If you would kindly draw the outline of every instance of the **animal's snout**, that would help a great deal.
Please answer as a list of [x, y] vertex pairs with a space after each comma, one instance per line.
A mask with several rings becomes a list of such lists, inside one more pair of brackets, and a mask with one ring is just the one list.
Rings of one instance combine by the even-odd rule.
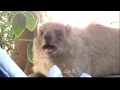
[[46, 34], [44, 37], [45, 40], [47, 41], [51, 41], [52, 39], [52, 38], [51, 34]]

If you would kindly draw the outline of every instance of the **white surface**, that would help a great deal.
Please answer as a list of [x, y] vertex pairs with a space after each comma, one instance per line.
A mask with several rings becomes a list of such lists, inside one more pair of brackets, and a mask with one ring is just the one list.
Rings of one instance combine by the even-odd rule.
[[63, 77], [61, 72], [59, 68], [55, 65], [50, 69], [50, 70], [48, 74], [48, 77]]
[[84, 73], [83, 73], [80, 77], [93, 77], [88, 74]]

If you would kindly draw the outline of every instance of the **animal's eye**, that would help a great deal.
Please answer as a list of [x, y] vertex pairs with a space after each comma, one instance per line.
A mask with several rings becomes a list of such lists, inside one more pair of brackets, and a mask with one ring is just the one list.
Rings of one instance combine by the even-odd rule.
[[58, 31], [56, 31], [56, 35], [60, 35], [60, 32]]
[[43, 34], [43, 31], [40, 31], [40, 36], [44, 35]]

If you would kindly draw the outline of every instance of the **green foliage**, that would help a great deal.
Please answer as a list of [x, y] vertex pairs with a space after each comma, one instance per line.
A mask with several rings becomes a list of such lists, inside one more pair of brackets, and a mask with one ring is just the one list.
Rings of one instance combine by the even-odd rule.
[[32, 58], [33, 56], [32, 51], [32, 47], [33, 43], [31, 41], [28, 45], [27, 50], [27, 57], [30, 62], [32, 62]]
[[33, 31], [34, 30], [37, 23], [37, 22], [36, 18], [35, 20], [32, 14], [28, 12], [24, 12], [23, 14], [25, 15], [27, 23], [26, 24], [27, 29], [31, 31]]
[[19, 37], [25, 29], [26, 27], [26, 18], [23, 14], [19, 13], [20, 14], [16, 14], [13, 18], [12, 23], [12, 29], [16, 36]]
[[[1, 46], [4, 50], [8, 51], [6, 50], [13, 50], [15, 45], [14, 44], [14, 40], [22, 34], [25, 29], [26, 28], [32, 32], [32, 30], [33, 32], [35, 28], [40, 19], [40, 18], [37, 11], [0, 11], [0, 48]], [[32, 62], [32, 42], [30, 42], [27, 49], [27, 56], [29, 61]]]
[[16, 36], [13, 31], [11, 27], [10, 33], [9, 31], [10, 37], [13, 41], [16, 37]]
[[14, 45], [13, 39], [11, 39], [10, 34], [12, 26], [11, 23], [12, 19], [15, 14], [15, 12], [14, 11], [10, 12], [12, 11], [1, 11], [0, 14], [0, 45], [3, 49], [8, 50], [12, 50]]

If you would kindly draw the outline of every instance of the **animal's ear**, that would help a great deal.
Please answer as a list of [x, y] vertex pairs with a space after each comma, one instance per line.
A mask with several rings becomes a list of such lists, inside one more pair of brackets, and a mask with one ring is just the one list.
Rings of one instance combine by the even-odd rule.
[[66, 33], [70, 33], [72, 28], [70, 25], [66, 25], [65, 28], [65, 30], [68, 32]]

